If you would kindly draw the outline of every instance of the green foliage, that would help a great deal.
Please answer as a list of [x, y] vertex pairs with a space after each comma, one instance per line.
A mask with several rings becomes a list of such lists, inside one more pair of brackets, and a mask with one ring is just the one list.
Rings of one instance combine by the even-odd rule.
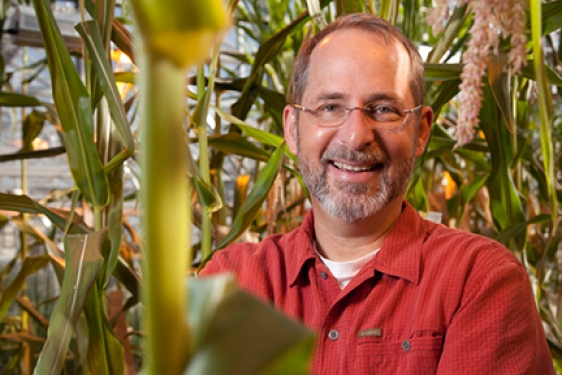
[[[134, 80], [145, 71], [114, 71], [116, 63], [108, 59], [112, 43], [136, 64], [139, 57], [125, 24], [131, 23], [126, 8], [121, 18], [114, 18], [115, 2], [86, 0], [85, 7], [93, 19], [76, 25], [85, 45], [80, 57], [87, 77], [83, 82], [56, 28], [50, 8], [41, 0], [33, 1], [44, 40], [46, 59], [29, 64], [27, 83], [37, 79], [47, 60], [52, 83], [54, 106], [27, 94], [11, 91], [9, 82], [14, 76], [9, 67], [1, 69], [4, 75], [0, 106], [7, 108], [30, 108], [20, 123], [22, 146], [18, 153], [0, 156], [0, 162], [56, 156], [66, 152], [75, 185], [42, 201], [0, 192], [0, 219], [0, 228], [15, 224], [27, 238], [16, 259], [0, 273], [3, 287], [0, 299], [0, 353], [10, 353], [10, 360], [0, 368], [14, 374], [21, 360], [38, 373], [47, 367], [54, 373], [123, 373], [133, 355], [139, 364], [143, 359], [139, 296], [148, 285], [138, 270], [145, 253], [141, 237], [125, 218], [124, 204], [139, 197], [138, 191], [124, 193], [125, 180], [138, 178], [125, 170], [139, 170], [135, 149], [149, 134], [145, 124], [138, 119], [140, 85]], [[503, 69], [510, 46], [504, 41], [497, 56], [488, 65], [479, 124], [474, 141], [462, 147], [455, 144], [461, 64], [455, 60], [466, 51], [472, 17], [466, 5], [454, 9], [443, 33], [434, 33], [425, 21], [426, 0], [381, 1], [349, 0], [317, 0], [326, 20], [348, 12], [375, 12], [397, 25], [416, 43], [431, 49], [426, 60], [426, 101], [437, 115], [425, 154], [418, 160], [407, 198], [420, 211], [439, 211], [445, 224], [493, 237], [507, 246], [520, 258], [530, 275], [556, 367], [562, 370], [562, 313], [560, 253], [562, 191], [558, 183], [562, 166], [561, 45], [554, 42], [562, 27], [562, 0], [529, 3], [529, 64], [514, 76]], [[229, 2], [233, 16], [231, 32], [237, 34], [238, 50], [231, 50], [227, 42], [183, 87], [188, 110], [179, 115], [186, 127], [174, 136], [174, 144], [187, 144], [192, 152], [179, 158], [191, 183], [190, 200], [175, 205], [193, 209], [192, 223], [201, 235], [192, 248], [203, 262], [211, 253], [241, 238], [263, 238], [266, 234], [286, 232], [299, 224], [304, 212], [307, 194], [296, 168], [296, 157], [283, 145], [282, 112], [291, 95], [289, 83], [293, 60], [303, 41], [320, 27], [311, 20], [304, 1], [272, 1], [242, 0]], [[185, 319], [192, 334], [190, 346], [177, 349], [192, 359], [186, 373], [223, 371], [234, 373], [306, 373], [306, 358], [312, 348], [309, 334], [242, 293], [228, 279], [196, 280], [184, 291], [191, 307]], [[29, 279], [51, 268], [63, 284], [47, 334], [40, 306], [49, 302], [19, 297]], [[79, 266], [80, 247], [66, 245], [66, 265], [56, 244], [72, 236], [96, 236], [96, 245], [90, 249], [96, 267], [87, 271], [89, 278], [76, 294], [69, 280], [87, 269]], [[126, 298], [116, 309], [126, 315], [126, 325], [133, 334], [119, 337], [117, 315], [108, 315], [105, 296], [115, 287], [126, 290]], [[34, 151], [32, 142], [44, 129], [56, 125], [65, 147]], [[55, 227], [50, 233], [43, 233], [24, 222], [35, 217], [46, 217]], [[70, 314], [69, 332], [61, 328], [63, 313]], [[260, 325], [246, 319], [251, 314], [264, 314]], [[266, 335], [281, 335], [279, 341], [265, 339], [265, 326], [273, 328]], [[25, 319], [13, 312], [16, 303], [24, 312]], [[240, 350], [256, 350], [256, 356], [240, 355]], [[191, 256], [191, 248], [179, 249], [183, 257]], [[65, 344], [55, 355], [52, 343]], [[64, 304], [79, 296], [72, 308]], [[126, 96], [120, 85], [130, 85]], [[40, 255], [23, 251], [26, 246]], [[29, 359], [41, 353], [39, 362]], [[159, 121], [167, 125], [170, 116]], [[31, 353], [26, 360], [23, 348]]]
[[92, 234], [67, 236], [65, 246], [65, 271], [59, 299], [49, 325], [49, 333], [35, 369], [35, 374], [59, 374], [63, 367], [74, 328], [81, 313], [89, 292], [95, 283], [103, 263], [100, 248], [105, 232], [97, 232]]

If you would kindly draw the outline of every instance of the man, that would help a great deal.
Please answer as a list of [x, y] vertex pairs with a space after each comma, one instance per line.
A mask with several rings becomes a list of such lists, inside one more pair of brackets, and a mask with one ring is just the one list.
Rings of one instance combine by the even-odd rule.
[[416, 160], [423, 152], [428, 140], [433, 115], [430, 107], [423, 106], [424, 88], [423, 63], [413, 44], [391, 25], [375, 16], [355, 13], [340, 19], [326, 27], [302, 47], [294, 67], [294, 104], [284, 109], [285, 137], [290, 150], [297, 154], [303, 177], [310, 192], [312, 208], [299, 228], [287, 234], [271, 236], [259, 244], [237, 244], [215, 254], [201, 274], [233, 271], [242, 286], [318, 332], [318, 342], [311, 373], [321, 374], [554, 374], [553, 366], [526, 272], [520, 263], [506, 248], [489, 239], [452, 229], [423, 220], [403, 198]]

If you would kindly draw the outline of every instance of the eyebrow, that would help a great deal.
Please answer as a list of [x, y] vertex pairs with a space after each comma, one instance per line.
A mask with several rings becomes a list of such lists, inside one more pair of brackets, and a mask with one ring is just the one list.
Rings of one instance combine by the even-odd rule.
[[[374, 93], [367, 96], [365, 102], [370, 103], [384, 101], [392, 103], [401, 103], [402, 101], [394, 95], [387, 93]], [[319, 96], [313, 99], [313, 102], [316, 102], [328, 100], [346, 100], [350, 97], [345, 94], [337, 92], [327, 92], [319, 94]]]
[[372, 94], [368, 96], [366, 102], [386, 101], [395, 103], [399, 103], [402, 101], [396, 97], [390, 94], [384, 93], [375, 93], [377, 94]]
[[328, 93], [322, 93], [317, 97], [314, 99], [315, 101], [324, 100], [335, 100], [335, 99], [339, 100], [343, 99], [347, 99], [347, 95], [345, 95], [341, 93], [333, 92], [335, 93], [326, 92]]

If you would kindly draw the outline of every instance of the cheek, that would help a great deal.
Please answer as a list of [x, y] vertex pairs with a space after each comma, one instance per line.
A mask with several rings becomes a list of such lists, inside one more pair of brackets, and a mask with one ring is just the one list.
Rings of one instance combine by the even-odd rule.
[[417, 152], [416, 147], [417, 140], [411, 132], [405, 132], [395, 135], [389, 134], [385, 136], [379, 136], [375, 141], [382, 145], [391, 159], [396, 160], [410, 159], [413, 154]]
[[332, 129], [319, 128], [315, 126], [308, 126], [303, 124], [299, 129], [298, 140], [298, 145], [301, 153], [310, 154], [318, 153], [321, 154], [326, 148], [333, 139], [334, 130]]

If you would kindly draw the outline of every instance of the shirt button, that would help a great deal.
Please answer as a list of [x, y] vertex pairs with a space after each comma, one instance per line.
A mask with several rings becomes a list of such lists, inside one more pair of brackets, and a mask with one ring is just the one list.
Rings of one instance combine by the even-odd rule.
[[320, 274], [321, 278], [326, 279], [327, 279], [328, 276], [326, 272], [321, 271]]
[[404, 351], [409, 351], [411, 348], [411, 344], [408, 340], [402, 342], [402, 347]]
[[339, 332], [336, 330], [332, 330], [328, 333], [328, 337], [333, 341], [337, 340], [339, 337]]

